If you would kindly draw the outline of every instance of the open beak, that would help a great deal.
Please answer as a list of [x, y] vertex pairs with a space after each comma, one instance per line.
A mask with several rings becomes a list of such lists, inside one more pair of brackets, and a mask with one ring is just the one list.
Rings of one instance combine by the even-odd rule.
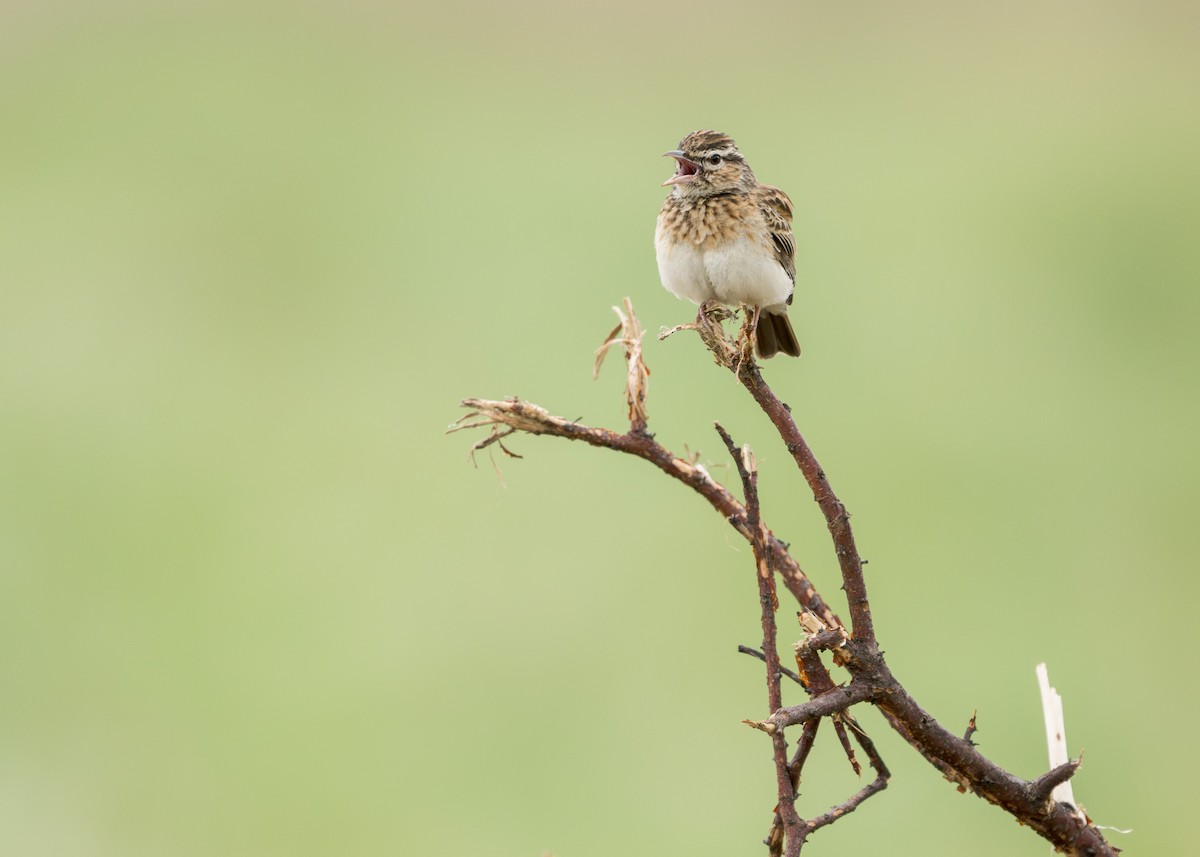
[[677, 163], [676, 174], [663, 183], [662, 186], [685, 184], [694, 181], [700, 169], [699, 164], [687, 158], [682, 151], [678, 150], [666, 151], [663, 156], [673, 157]]

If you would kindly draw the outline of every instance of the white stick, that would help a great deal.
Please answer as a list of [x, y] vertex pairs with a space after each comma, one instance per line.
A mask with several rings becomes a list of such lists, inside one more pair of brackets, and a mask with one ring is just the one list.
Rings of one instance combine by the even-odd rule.
[[[1065, 736], [1065, 723], [1062, 698], [1049, 683], [1046, 663], [1037, 664], [1036, 670], [1041, 694], [1049, 755], [1050, 770], [1070, 761]], [[1054, 787], [1050, 797], [1057, 802], [1065, 802], [1077, 808], [1070, 781], [1069, 780]]]

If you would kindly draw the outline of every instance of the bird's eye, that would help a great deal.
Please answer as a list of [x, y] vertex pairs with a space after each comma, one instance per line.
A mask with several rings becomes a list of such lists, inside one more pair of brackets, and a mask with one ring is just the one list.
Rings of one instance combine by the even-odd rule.
[[718, 154], [712, 154], [708, 159], [709, 163], [714, 166], [716, 166], [720, 164], [722, 160], [721, 156]]

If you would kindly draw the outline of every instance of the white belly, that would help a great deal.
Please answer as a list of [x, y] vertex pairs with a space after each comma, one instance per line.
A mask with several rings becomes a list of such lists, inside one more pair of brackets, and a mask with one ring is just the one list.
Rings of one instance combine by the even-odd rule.
[[751, 239], [743, 239], [721, 245], [704, 253], [704, 266], [718, 300], [731, 305], [744, 303], [757, 307], [771, 306], [784, 303], [793, 290], [793, 283], [775, 257], [774, 251]]
[[660, 277], [665, 288], [675, 296], [697, 303], [714, 300], [734, 306], [743, 303], [759, 307], [784, 304], [794, 285], [770, 250], [750, 239], [743, 239], [705, 250], [693, 244], [669, 244], [660, 234], [656, 239], [656, 253]]
[[656, 255], [661, 280], [665, 288], [677, 297], [699, 304], [705, 301], [719, 300], [705, 270], [704, 255], [700, 248], [693, 244], [674, 243], [668, 242], [660, 234], [656, 239]]

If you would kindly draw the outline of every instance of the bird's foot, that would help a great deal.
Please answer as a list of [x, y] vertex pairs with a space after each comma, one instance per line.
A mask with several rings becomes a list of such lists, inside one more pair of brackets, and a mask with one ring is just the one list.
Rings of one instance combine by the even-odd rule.
[[[737, 371], [738, 367], [747, 359], [753, 363], [753, 335], [748, 337], [742, 334], [732, 341], [727, 335], [723, 326], [724, 321], [738, 318], [739, 312], [716, 301], [704, 301], [699, 307], [695, 322], [682, 324], [660, 331], [657, 338], [661, 341], [680, 331], [687, 330], [695, 330], [718, 364]], [[743, 306], [747, 313], [747, 323], [749, 323], [749, 310]]]
[[712, 352], [718, 363], [723, 362], [718, 355], [728, 352], [731, 347], [729, 339], [723, 326], [723, 322], [732, 318], [736, 318], [736, 312], [722, 304], [715, 301], [707, 301], [701, 304], [697, 317], [696, 325], [697, 331], [705, 345]]
[[737, 311], [715, 301], [705, 301], [700, 304], [697, 315], [697, 324], [720, 324], [727, 320], [737, 318]]
[[696, 331], [701, 334], [702, 338], [713, 339], [724, 339], [722, 324], [725, 320], [736, 317], [736, 312], [715, 301], [705, 301], [700, 305], [694, 322], [681, 324], [661, 330], [657, 338], [661, 341], [678, 332], [686, 330]]

